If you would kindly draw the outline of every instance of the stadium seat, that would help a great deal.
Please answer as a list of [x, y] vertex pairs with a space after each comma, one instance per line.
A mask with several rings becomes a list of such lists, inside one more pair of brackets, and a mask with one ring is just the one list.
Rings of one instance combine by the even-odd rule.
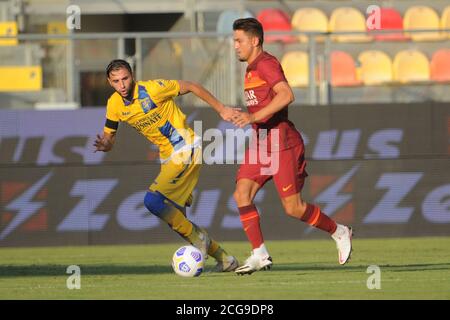
[[[17, 36], [18, 32], [18, 30], [17, 23], [13, 21], [14, 22], [8, 21], [10, 22], [0, 22], [0, 35], [3, 36]], [[15, 46], [19, 43], [17, 39], [0, 39], [0, 46]]]
[[[269, 9], [264, 9], [259, 12], [257, 18], [262, 25], [265, 33], [273, 31], [292, 31], [292, 28], [289, 16], [285, 12], [281, 10], [272, 8], [267, 8]], [[268, 43], [279, 41], [286, 43], [291, 43], [296, 41], [295, 37], [288, 35], [269, 35], [265, 34], [264, 41]]]
[[293, 52], [288, 52], [282, 57], [281, 62], [285, 75], [289, 83], [293, 87], [304, 87], [308, 86], [309, 82], [309, 57], [307, 53], [302, 51], [291, 51]]
[[[366, 21], [364, 16], [361, 12], [354, 8], [350, 7], [342, 7], [334, 9], [332, 13], [329, 22], [329, 32], [366, 32]], [[364, 42], [371, 41], [371, 37], [364, 34], [347, 34], [349, 35], [344, 34], [340, 35], [336, 35], [332, 36], [332, 41], [343, 42]]]
[[[294, 14], [291, 22], [293, 29], [304, 32], [328, 32], [328, 19], [324, 12], [316, 8], [302, 8], [297, 10]], [[307, 42], [309, 38], [305, 35], [299, 35], [299, 40], [302, 42]], [[321, 37], [315, 38], [322, 41], [325, 38]]]
[[392, 71], [392, 62], [389, 56], [385, 53], [381, 51], [375, 50], [366, 50], [368, 51], [361, 52], [358, 57], [358, 60], [360, 64], [359, 75], [359, 79], [366, 85], [378, 85], [391, 82], [393, 78]]
[[396, 33], [379, 33], [374, 35], [375, 40], [382, 41], [394, 41], [405, 40], [409, 39], [403, 34], [403, 19], [400, 13], [396, 9], [392, 8], [382, 7], [384, 8], [380, 8], [380, 28], [373, 31], [380, 30], [398, 30], [402, 32]]
[[249, 18], [254, 16], [247, 10], [241, 12], [237, 10], [224, 10], [220, 15], [218, 19], [216, 27], [216, 31], [219, 33], [232, 33], [233, 31], [233, 22], [238, 19], [241, 18]]
[[354, 59], [348, 53], [340, 51], [333, 51], [331, 54], [331, 82], [332, 86], [356, 86], [362, 83], [357, 79], [357, 72]]
[[433, 41], [440, 40], [444, 38], [440, 31], [428, 32], [407, 32], [409, 31], [422, 29], [423, 30], [440, 30], [440, 23], [438, 15], [432, 8], [425, 6], [414, 6], [407, 9], [404, 16], [403, 22], [405, 33], [412, 38], [413, 41]]
[[[450, 29], [450, 5], [443, 10], [443, 12], [441, 17], [440, 26], [441, 24], [441, 29]], [[450, 37], [450, 31], [447, 31], [446, 34], [449, 39]]]
[[[65, 22], [56, 21], [52, 21], [47, 23], [47, 34], [57, 34], [61, 35], [68, 34], [68, 30]], [[49, 39], [47, 44], [66, 44], [68, 40], [60, 39]]]
[[2, 74], [2, 77], [0, 77], [0, 92], [25, 91], [38, 91], [42, 89], [42, 68], [39, 66], [0, 66], [0, 74]]
[[450, 49], [439, 49], [433, 54], [430, 65], [430, 77], [432, 81], [441, 82], [450, 82]]
[[429, 81], [430, 77], [429, 62], [427, 57], [421, 52], [417, 50], [404, 50], [397, 53], [394, 59], [393, 64], [393, 75], [394, 81], [397, 81], [401, 83], [419, 82], [424, 81]]

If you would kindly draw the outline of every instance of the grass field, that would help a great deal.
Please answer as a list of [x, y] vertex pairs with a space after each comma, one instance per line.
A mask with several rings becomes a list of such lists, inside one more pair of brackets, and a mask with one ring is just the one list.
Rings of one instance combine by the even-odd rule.
[[[257, 272], [250, 276], [237, 276], [232, 273], [215, 274], [206, 272], [197, 278], [181, 278], [173, 273], [170, 264], [172, 253], [183, 243], [157, 245], [69, 247], [37, 248], [0, 248], [0, 299], [221, 299], [423, 299], [450, 299], [450, 237], [430, 238], [372, 239], [354, 239], [354, 256], [348, 265], [340, 266], [337, 262], [337, 253], [332, 240], [305, 241], [266, 241], [274, 260], [274, 266], [271, 271]], [[69, 265], [78, 265], [81, 269], [81, 289], [69, 290], [66, 286], [67, 275], [66, 270]], [[369, 265], [378, 265], [381, 271], [381, 289], [368, 290], [366, 282], [370, 275], [366, 271]], [[243, 261], [249, 253], [249, 245], [244, 242], [224, 242], [225, 247]], [[213, 260], [209, 259], [206, 267], [213, 267]]]

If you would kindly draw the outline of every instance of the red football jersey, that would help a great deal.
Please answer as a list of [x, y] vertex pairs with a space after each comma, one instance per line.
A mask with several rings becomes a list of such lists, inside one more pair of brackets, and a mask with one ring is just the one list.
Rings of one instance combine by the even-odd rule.
[[[245, 76], [244, 83], [245, 96], [246, 104], [250, 113], [254, 113], [268, 105], [272, 100], [276, 94], [273, 89], [276, 84], [282, 81], [287, 81], [281, 66], [277, 59], [268, 53], [263, 51], [252, 63], [248, 65]], [[284, 150], [298, 145], [303, 143], [301, 136], [292, 122], [288, 120], [288, 108], [286, 107], [267, 118], [257, 123], [252, 124], [252, 128], [257, 132], [261, 129], [267, 129], [267, 135], [258, 135], [257, 143], [260, 145], [267, 143], [268, 151], [272, 150], [270, 140], [270, 130], [277, 129], [279, 130], [278, 150]]]

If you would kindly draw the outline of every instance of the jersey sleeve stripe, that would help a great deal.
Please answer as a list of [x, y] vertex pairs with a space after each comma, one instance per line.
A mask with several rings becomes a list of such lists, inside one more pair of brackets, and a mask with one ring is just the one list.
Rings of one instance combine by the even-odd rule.
[[105, 126], [105, 127], [113, 130], [117, 130], [118, 128], [118, 123], [117, 121], [113, 121], [109, 119], [106, 119]]

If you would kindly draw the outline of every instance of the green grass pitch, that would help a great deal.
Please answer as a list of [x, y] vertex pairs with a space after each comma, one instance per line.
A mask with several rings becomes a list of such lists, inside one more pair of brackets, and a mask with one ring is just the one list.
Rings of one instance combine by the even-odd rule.
[[[182, 243], [154, 245], [104, 246], [25, 248], [0, 248], [0, 299], [216, 299], [220, 300], [233, 299], [441, 299], [450, 299], [450, 237], [424, 238], [354, 239], [352, 260], [345, 266], [338, 265], [335, 245], [332, 240], [266, 241], [274, 261], [273, 270], [257, 272], [249, 276], [238, 276], [233, 273], [216, 274], [205, 272], [198, 278], [183, 278], [174, 274], [170, 265], [172, 254]], [[66, 272], [68, 265], [78, 265], [81, 269], [81, 288], [69, 290], [65, 284], [69, 276]], [[223, 242], [224, 247], [243, 261], [249, 253], [249, 244], [245, 242]], [[368, 290], [367, 282], [372, 273], [366, 273], [369, 265], [377, 265], [381, 272], [381, 288]], [[214, 261], [211, 257], [207, 262], [207, 269], [213, 266]]]

